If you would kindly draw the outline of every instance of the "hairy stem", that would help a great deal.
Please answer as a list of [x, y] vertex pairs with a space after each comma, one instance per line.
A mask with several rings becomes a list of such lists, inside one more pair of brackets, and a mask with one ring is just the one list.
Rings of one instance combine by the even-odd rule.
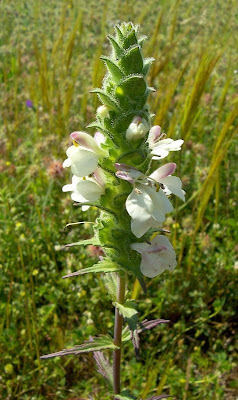
[[[114, 338], [114, 344], [120, 348], [114, 351], [113, 358], [113, 383], [114, 393], [116, 394], [120, 394], [120, 368], [121, 360], [122, 334], [123, 318], [120, 314], [118, 309], [116, 307], [115, 309], [115, 315]], [[126, 280], [126, 276], [119, 273], [117, 278], [118, 282], [117, 291], [117, 302], [121, 304], [124, 304], [125, 294]]]

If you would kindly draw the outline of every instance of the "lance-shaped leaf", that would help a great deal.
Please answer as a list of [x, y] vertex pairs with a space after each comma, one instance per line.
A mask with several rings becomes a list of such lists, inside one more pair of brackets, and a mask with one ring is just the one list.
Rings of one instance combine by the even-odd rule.
[[170, 322], [170, 320], [160, 319], [157, 319], [153, 320], [149, 320], [151, 321], [145, 320], [140, 323], [139, 324], [138, 333], [145, 332], [143, 331], [148, 330], [153, 328], [161, 324], [165, 324]]
[[102, 102], [103, 103], [115, 111], [118, 112], [120, 111], [120, 107], [116, 101], [112, 96], [107, 93], [106, 93], [101, 89], [97, 88], [92, 90], [91, 89], [90, 93], [94, 93], [98, 94], [98, 95]]
[[120, 44], [123, 44], [124, 40], [124, 37], [118, 25], [117, 25], [113, 28], [115, 28], [117, 40]]
[[79, 241], [80, 242], [77, 242], [65, 245], [65, 247], [70, 247], [82, 245], [84, 246], [91, 245], [100, 246], [100, 243], [98, 239], [94, 237], [93, 238]]
[[113, 51], [114, 58], [117, 59], [121, 57], [124, 51], [117, 42], [113, 36], [109, 35], [108, 34], [108, 38], [111, 44]]
[[118, 309], [120, 313], [128, 324], [130, 329], [134, 331], [137, 327], [138, 321], [138, 312], [136, 308], [136, 304], [133, 302], [129, 300], [126, 300], [124, 304], [119, 304], [121, 303], [115, 302], [114, 304]]
[[108, 70], [108, 71], [116, 83], [118, 83], [123, 77], [124, 76], [122, 71], [120, 69], [110, 58], [105, 56], [103, 56], [99, 57], [103, 60]]
[[143, 59], [141, 53], [139, 44], [130, 48], [121, 59], [119, 62], [119, 65], [121, 68], [126, 74], [141, 73], [143, 68]]
[[115, 272], [123, 269], [116, 263], [110, 260], [105, 259], [94, 265], [91, 267], [90, 267], [83, 269], [77, 271], [63, 276], [63, 279], [80, 275], [83, 275], [89, 273], [99, 273], [97, 272], [104, 273]]
[[113, 387], [113, 372], [111, 364], [110, 364], [108, 359], [104, 356], [103, 352], [99, 351], [95, 351], [97, 352], [94, 352], [93, 356], [96, 362], [98, 371], [101, 375], [105, 377], [111, 387]]
[[92, 338], [88, 341], [85, 341], [83, 344], [74, 346], [73, 348], [68, 349], [64, 349], [61, 351], [42, 356], [39, 358], [44, 359], [45, 359], [68, 355], [69, 355], [73, 354], [78, 355], [82, 353], [93, 352], [107, 349], [111, 349], [113, 350], [118, 349], [118, 347], [114, 345], [113, 340], [109, 335], [100, 335], [102, 336]]
[[116, 95], [119, 96], [128, 95], [133, 98], [136, 97], [141, 96], [145, 93], [147, 85], [142, 74], [135, 74], [127, 77], [121, 81], [116, 90]]
[[[138, 324], [137, 333], [139, 334], [145, 331], [146, 330], [152, 329], [157, 326], [161, 324], [169, 323], [170, 321], [168, 320], [160, 319], [157, 319], [153, 320], [149, 320], [151, 321], [145, 320]], [[123, 329], [122, 338], [123, 342], [125, 342], [131, 339], [132, 339], [131, 334], [131, 333], [128, 327], [127, 326]]]

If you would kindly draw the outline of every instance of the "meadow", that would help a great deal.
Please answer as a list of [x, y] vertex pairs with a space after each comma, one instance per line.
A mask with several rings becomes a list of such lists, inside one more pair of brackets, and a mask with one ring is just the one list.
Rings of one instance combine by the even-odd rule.
[[142, 319], [164, 318], [172, 321], [141, 336], [141, 361], [136, 361], [132, 345], [124, 351], [123, 382], [143, 399], [163, 392], [179, 399], [234, 400], [238, 398], [236, 337], [237, 280], [238, 262], [236, 137], [238, 129], [237, 1], [153, 0], [144, 1], [94, 0], [27, 0], [4, 1], [0, 2], [0, 174], [0, 299], [0, 399], [39, 400], [108, 399], [102, 377], [97, 372], [91, 355], [40, 360], [40, 356], [81, 342], [89, 336], [113, 331], [113, 310], [102, 276], [87, 275], [66, 280], [61, 279], [65, 274], [94, 264], [101, 252], [93, 247], [65, 248], [65, 244], [92, 237], [91, 223], [63, 229], [68, 223], [78, 221], [94, 222], [98, 211], [92, 207], [87, 214], [73, 206], [69, 195], [62, 192], [62, 186], [69, 181], [69, 172], [61, 168], [71, 131], [84, 130], [93, 119], [100, 100], [88, 91], [100, 85], [106, 70], [99, 56], [109, 53], [109, 45], [106, 36], [112, 32], [114, 23], [129, 20], [141, 25], [140, 32], [148, 37], [144, 44], [144, 55], [156, 58], [148, 76], [149, 85], [156, 88], [149, 101], [154, 120], [170, 138], [184, 138], [183, 151], [172, 154], [187, 194], [185, 205], [174, 199], [175, 212], [166, 221], [179, 263], [173, 274], [165, 273], [152, 280], [147, 279], [148, 295], [142, 293], [137, 282], [129, 280], [133, 296], [137, 301]]

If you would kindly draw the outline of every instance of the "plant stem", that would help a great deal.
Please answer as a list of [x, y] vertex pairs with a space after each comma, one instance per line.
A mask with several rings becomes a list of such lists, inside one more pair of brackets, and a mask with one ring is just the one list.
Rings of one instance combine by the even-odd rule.
[[[113, 359], [113, 383], [114, 393], [116, 394], [120, 394], [120, 368], [121, 360], [122, 334], [123, 318], [120, 314], [118, 309], [116, 307], [115, 310], [115, 315], [114, 338], [114, 344], [120, 348], [116, 350], [114, 350]], [[119, 273], [117, 279], [118, 283], [117, 290], [117, 302], [121, 304], [124, 304], [125, 294], [126, 280], [126, 276]]]

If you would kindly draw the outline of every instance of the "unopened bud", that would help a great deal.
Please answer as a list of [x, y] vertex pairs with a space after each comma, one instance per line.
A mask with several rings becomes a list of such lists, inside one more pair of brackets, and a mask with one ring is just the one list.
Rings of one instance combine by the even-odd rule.
[[129, 141], [134, 141], [143, 138], [149, 130], [149, 125], [147, 121], [145, 119], [138, 116], [134, 117], [126, 132], [126, 139]]
[[104, 118], [108, 118], [109, 116], [109, 110], [107, 106], [103, 105], [97, 108], [97, 113], [100, 117]]

